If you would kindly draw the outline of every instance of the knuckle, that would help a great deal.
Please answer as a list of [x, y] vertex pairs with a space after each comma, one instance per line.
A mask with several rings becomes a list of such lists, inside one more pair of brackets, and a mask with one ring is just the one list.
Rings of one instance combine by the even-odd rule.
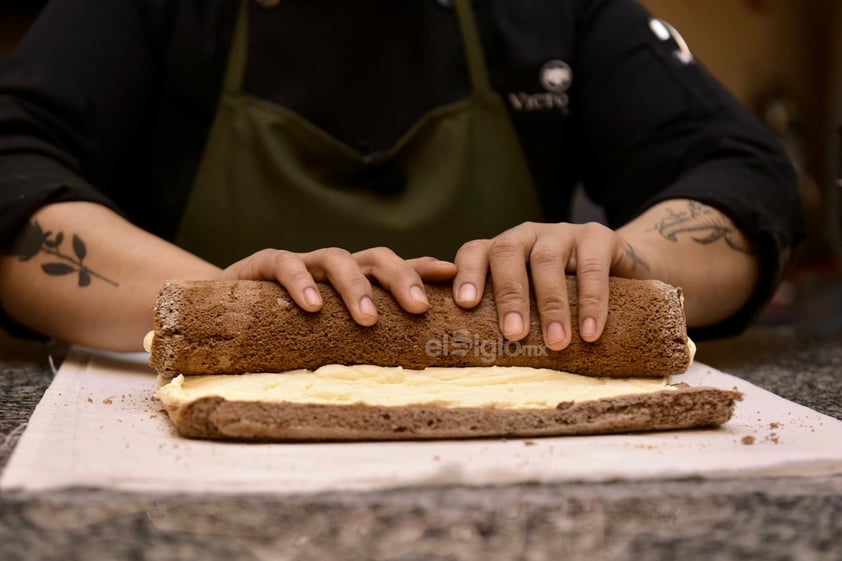
[[569, 312], [569, 305], [567, 299], [560, 294], [553, 294], [541, 298], [539, 302], [539, 306], [543, 314], [558, 317], [565, 315]]
[[508, 307], [512, 307], [522, 302], [524, 298], [524, 290], [520, 283], [513, 281], [494, 282], [494, 290], [495, 298], [498, 304]]
[[538, 269], [546, 269], [561, 265], [561, 257], [558, 252], [549, 247], [535, 247], [530, 255], [530, 263], [533, 268]]
[[286, 270], [295, 267], [303, 267], [303, 262], [300, 256], [285, 250], [268, 250], [266, 257], [272, 260], [273, 264], [281, 270]]
[[351, 254], [346, 250], [342, 248], [336, 247], [329, 247], [317, 251], [326, 259], [333, 260], [345, 259], [349, 258]]
[[397, 256], [395, 252], [391, 248], [384, 246], [377, 246], [369, 249], [374, 254], [380, 255]]
[[457, 253], [457, 255], [467, 253], [480, 253], [486, 251], [490, 240], [482, 239], [476, 239], [464, 243], [460, 248]]
[[598, 308], [605, 304], [605, 299], [596, 292], [586, 290], [579, 293], [578, 302], [579, 306], [585, 308]]
[[284, 251], [270, 248], [265, 248], [256, 252], [249, 257], [252, 259], [273, 259], [277, 256], [279, 252]]
[[523, 251], [521, 245], [514, 236], [508, 235], [501, 235], [490, 242], [489, 251], [490, 256], [505, 257], [510, 257], [518, 255]]
[[352, 258], [359, 263], [363, 263], [366, 262], [371, 261], [372, 258], [373, 248], [368, 248], [351, 253]]
[[346, 289], [358, 294], [368, 293], [371, 287], [370, 282], [361, 274], [356, 274], [345, 280], [344, 285]]
[[598, 222], [591, 221], [583, 224], [582, 227], [586, 232], [591, 233], [602, 233], [606, 231], [606, 227]]
[[392, 261], [400, 258], [398, 256], [394, 251], [387, 247], [383, 246], [377, 246], [361, 251], [354, 255], [357, 257], [363, 257], [370, 260], [378, 262], [385, 261]]
[[308, 284], [311, 282], [312, 278], [310, 274], [307, 270], [302, 268], [291, 271], [286, 275], [288, 283], [297, 285], [304, 284]]
[[421, 283], [421, 279], [419, 274], [415, 270], [408, 266], [401, 266], [390, 272], [390, 276], [397, 285], [402, 286], [407, 286]]
[[607, 275], [607, 268], [605, 263], [598, 259], [594, 258], [582, 258], [577, 261], [577, 271], [580, 276], [592, 276]]
[[390, 249], [385, 247], [373, 247], [353, 254], [354, 259], [365, 275], [370, 275], [385, 270], [390, 271], [404, 262], [395, 252]]

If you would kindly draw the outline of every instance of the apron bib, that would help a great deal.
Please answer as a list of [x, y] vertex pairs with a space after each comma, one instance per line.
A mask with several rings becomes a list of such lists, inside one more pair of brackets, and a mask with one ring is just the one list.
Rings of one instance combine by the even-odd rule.
[[294, 112], [241, 92], [247, 57], [249, 0], [242, 0], [223, 88], [207, 146], [176, 237], [178, 245], [222, 267], [267, 247], [303, 252], [334, 245], [352, 251], [386, 245], [405, 258], [428, 255], [450, 260], [465, 241], [493, 236], [519, 223], [543, 218], [526, 160], [501, 98], [491, 87], [470, 1], [456, 0], [455, 5], [470, 74], [472, 92], [468, 98], [432, 109], [388, 150], [372, 156], [354, 150]]

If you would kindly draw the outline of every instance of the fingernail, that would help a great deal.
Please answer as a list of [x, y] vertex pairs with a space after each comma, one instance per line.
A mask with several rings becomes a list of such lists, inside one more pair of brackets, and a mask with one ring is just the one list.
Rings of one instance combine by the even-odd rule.
[[367, 295], [360, 300], [360, 308], [363, 313], [367, 315], [374, 316], [376, 315], [376, 309], [371, 299]]
[[592, 318], [588, 317], [583, 321], [581, 330], [581, 334], [583, 338], [587, 339], [591, 339], [595, 337], [596, 333], [596, 321]]
[[463, 302], [472, 302], [476, 300], [477, 294], [477, 290], [475, 286], [471, 283], [465, 283], [460, 286], [459, 292], [459, 300]]
[[547, 328], [547, 344], [552, 345], [562, 342], [565, 338], [565, 334], [564, 329], [561, 323], [557, 322], [551, 322]]
[[413, 300], [419, 303], [425, 304], [429, 304], [426, 294], [423, 289], [417, 286], [412, 286], [410, 289], [410, 295]]
[[523, 330], [523, 321], [520, 314], [512, 312], [505, 316], [503, 328], [504, 333], [507, 337], [519, 335]]
[[317, 290], [311, 287], [309, 287], [304, 290], [304, 298], [306, 303], [311, 306], [317, 306], [322, 304], [321, 298]]

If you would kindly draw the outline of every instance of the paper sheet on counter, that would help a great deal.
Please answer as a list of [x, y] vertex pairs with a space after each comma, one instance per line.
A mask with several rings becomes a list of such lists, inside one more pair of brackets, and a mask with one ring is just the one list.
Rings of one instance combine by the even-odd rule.
[[769, 475], [791, 476], [842, 473], [842, 422], [791, 402], [744, 381], [698, 363], [677, 379], [691, 384], [740, 389], [745, 395], [732, 420], [721, 428], [622, 435], [414, 442], [255, 444], [189, 440], [178, 437], [154, 395], [156, 387], [154, 374], [146, 365], [147, 355], [102, 355], [75, 350], [65, 361], [32, 417], [0, 481], [0, 489], [38, 491], [70, 487], [95, 487], [134, 491], [242, 493], [312, 493], [333, 490], [367, 490], [426, 485], [476, 485], [683, 478], [690, 477], [718, 478]]

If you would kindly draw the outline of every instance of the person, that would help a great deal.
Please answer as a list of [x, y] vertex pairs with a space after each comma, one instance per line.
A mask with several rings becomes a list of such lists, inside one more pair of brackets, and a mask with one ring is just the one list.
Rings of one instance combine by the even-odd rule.
[[[304, 310], [317, 312], [322, 304], [318, 281], [337, 288], [355, 321], [367, 327], [377, 322], [370, 283], [382, 284], [408, 312], [422, 314], [428, 307], [423, 283], [452, 280], [455, 302], [468, 309], [480, 302], [490, 278], [503, 334], [521, 340], [534, 323], [550, 349], [564, 349], [573, 335], [564, 274], [577, 275], [578, 330], [586, 341], [598, 340], [607, 319], [608, 275], [659, 279], [684, 288], [688, 324], [697, 338], [736, 333], [751, 322], [771, 295], [804, 229], [793, 170], [772, 136], [716, 82], [690, 52], [677, 32], [632, 0], [518, 2], [514, 0], [285, 0], [133, 1], [53, 0], [0, 69], [0, 297], [6, 328], [105, 349], [137, 351], [150, 324], [153, 298], [167, 278], [278, 280]], [[570, 223], [571, 196], [578, 183], [605, 212], [605, 223]], [[536, 297], [539, 318], [529, 316], [530, 293]]]

